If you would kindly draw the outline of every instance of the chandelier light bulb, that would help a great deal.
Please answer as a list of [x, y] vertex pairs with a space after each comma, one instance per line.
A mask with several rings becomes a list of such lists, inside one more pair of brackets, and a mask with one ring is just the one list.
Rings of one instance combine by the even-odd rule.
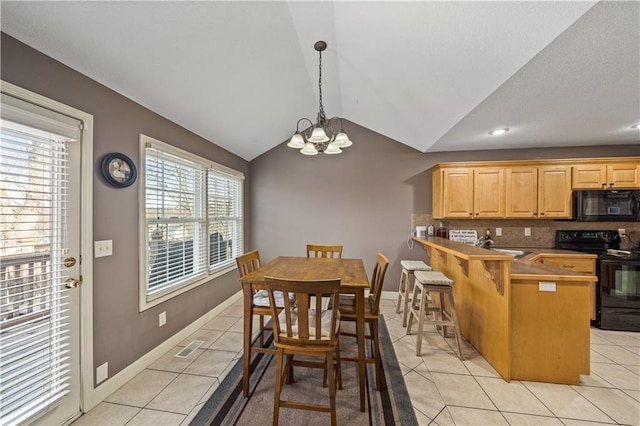
[[303, 138], [301, 134], [297, 132], [296, 132], [292, 137], [290, 141], [287, 145], [288, 147], [297, 149], [301, 149], [305, 147], [305, 143]]
[[303, 149], [300, 150], [301, 153], [305, 155], [310, 155], [308, 156], [316, 155], [319, 153], [313, 143], [306, 143]]
[[333, 145], [340, 148], [344, 148], [348, 147], [352, 145], [352, 144], [345, 132], [341, 132], [336, 135], [335, 142], [334, 140]]
[[323, 128], [318, 126], [314, 128], [312, 133], [310, 137], [308, 139], [309, 142], [314, 143], [321, 143], [328, 142], [329, 138], [326, 134]]
[[325, 150], [322, 152], [325, 154], [340, 154], [342, 151], [339, 147], [334, 144], [336, 143], [329, 143]]

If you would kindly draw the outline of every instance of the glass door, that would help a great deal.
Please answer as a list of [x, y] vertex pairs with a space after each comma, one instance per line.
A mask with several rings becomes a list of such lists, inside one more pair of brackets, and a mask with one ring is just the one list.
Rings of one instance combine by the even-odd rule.
[[35, 423], [54, 425], [64, 424], [80, 414], [80, 388], [79, 331], [80, 299], [78, 287], [81, 283], [80, 256], [80, 203], [81, 121], [2, 93], [2, 108], [0, 126], [0, 342], [1, 351], [0, 358], [0, 424], [7, 425]]

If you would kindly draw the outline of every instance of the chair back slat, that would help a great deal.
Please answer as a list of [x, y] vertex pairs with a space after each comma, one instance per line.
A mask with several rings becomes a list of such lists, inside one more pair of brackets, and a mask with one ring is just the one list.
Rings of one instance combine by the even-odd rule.
[[[337, 306], [341, 281], [337, 279], [327, 280], [290, 280], [271, 277], [265, 277], [265, 286], [268, 292], [272, 308], [272, 314], [274, 319], [274, 339], [276, 344], [308, 345], [333, 344], [337, 338], [336, 331], [338, 309], [332, 309], [329, 324], [322, 324], [323, 308], [322, 297], [328, 295], [331, 299], [332, 306]], [[275, 299], [274, 292], [283, 292], [285, 303], [285, 307], [279, 315], [275, 311]], [[291, 292], [295, 294], [295, 307], [289, 300]]]
[[332, 258], [342, 258], [343, 245], [333, 245], [311, 244], [307, 244], [307, 257]]
[[379, 304], [385, 275], [390, 261], [381, 253], [377, 253], [376, 262], [371, 278], [369, 296], [371, 300], [373, 309], [374, 310], [373, 314], [377, 314], [379, 309]]
[[237, 257], [236, 262], [240, 278], [248, 274], [261, 267], [260, 255], [258, 250], [253, 250]]

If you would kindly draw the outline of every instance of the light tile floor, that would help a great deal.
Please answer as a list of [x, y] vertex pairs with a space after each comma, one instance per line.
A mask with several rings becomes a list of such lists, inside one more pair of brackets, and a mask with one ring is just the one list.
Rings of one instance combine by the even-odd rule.
[[[415, 356], [416, 334], [407, 335], [401, 323], [401, 314], [395, 314], [395, 300], [383, 299], [381, 306], [418, 420], [421, 425], [598, 425], [609, 424], [640, 425], [640, 333], [620, 332], [591, 329], [591, 376], [583, 376], [579, 386], [514, 381], [506, 383], [474, 348], [465, 341], [465, 361], [460, 361], [454, 353], [455, 340], [441, 337], [434, 329], [424, 332], [422, 357]], [[241, 357], [242, 337], [242, 301], [238, 301], [162, 357], [88, 413], [75, 422], [73, 426], [122, 425], [187, 425], [218, 386], [237, 359]], [[188, 358], [175, 358], [175, 354], [194, 339], [206, 342]]]

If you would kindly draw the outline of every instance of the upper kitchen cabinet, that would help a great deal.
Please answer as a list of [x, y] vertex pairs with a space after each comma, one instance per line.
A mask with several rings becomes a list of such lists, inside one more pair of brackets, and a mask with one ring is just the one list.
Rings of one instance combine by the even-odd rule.
[[538, 214], [538, 168], [526, 166], [515, 166], [506, 168], [506, 217], [513, 218], [537, 218]]
[[434, 194], [439, 194], [433, 201], [435, 218], [504, 218], [505, 213], [504, 180], [504, 169], [500, 168], [446, 168], [433, 173], [433, 188]]
[[636, 160], [627, 162], [580, 164], [572, 167], [572, 189], [631, 189], [640, 188], [640, 161]]
[[600, 158], [517, 161], [474, 162], [456, 163], [439, 163], [432, 170], [433, 217], [437, 219], [486, 218], [552, 219], [566, 219], [572, 217], [572, 189], [592, 188], [623, 189], [640, 188], [640, 157], [620, 157], [618, 158]]
[[558, 166], [544, 166], [538, 167], [538, 217], [544, 219], [571, 218], [572, 214], [571, 205], [571, 166], [560, 165]]

